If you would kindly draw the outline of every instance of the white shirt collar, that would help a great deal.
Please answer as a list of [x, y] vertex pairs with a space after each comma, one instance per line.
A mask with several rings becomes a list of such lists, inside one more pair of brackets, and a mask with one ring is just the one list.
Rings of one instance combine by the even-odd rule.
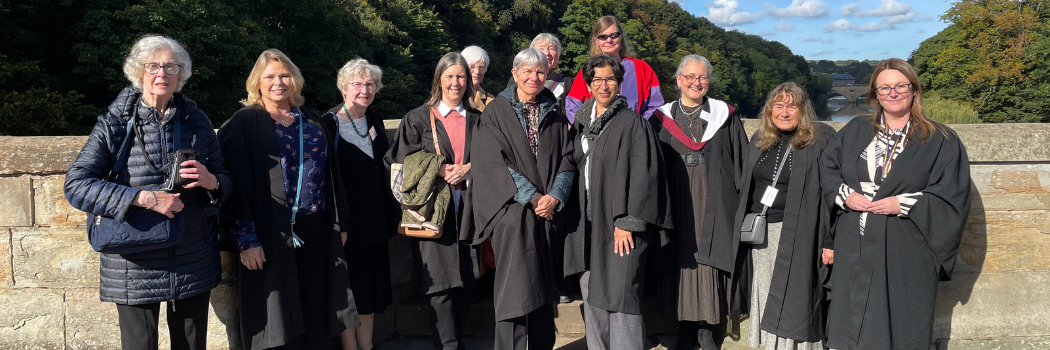
[[[437, 108], [442, 117], [447, 117], [452, 110], [453, 109], [446, 105], [443, 101], [439, 101]], [[465, 117], [465, 109], [462, 102], [454, 109], [460, 114]]]
[[590, 115], [592, 123], [596, 118], [597, 116], [597, 103], [596, 101], [593, 105], [592, 103], [592, 109]]

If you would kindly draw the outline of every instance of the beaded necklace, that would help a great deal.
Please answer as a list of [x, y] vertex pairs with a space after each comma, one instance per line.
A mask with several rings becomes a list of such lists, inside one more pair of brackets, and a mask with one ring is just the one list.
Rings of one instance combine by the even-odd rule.
[[349, 121], [352, 126], [354, 131], [358, 136], [362, 138], [367, 138], [369, 133], [365, 132], [365, 133], [360, 132], [356, 125], [356, 124], [351, 117], [349, 112], [345, 104], [344, 103], [343, 108], [343, 109]]

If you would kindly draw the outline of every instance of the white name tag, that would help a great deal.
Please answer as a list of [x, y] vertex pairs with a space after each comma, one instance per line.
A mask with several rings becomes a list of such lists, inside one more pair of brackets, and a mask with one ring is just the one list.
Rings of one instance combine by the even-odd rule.
[[372, 140], [374, 141], [376, 137], [376, 132], [374, 127], [373, 127], [371, 128], [370, 128], [369, 132], [371, 139]]
[[766, 190], [761, 199], [760, 203], [766, 206], [772, 207], [775, 199], [779, 191], [779, 190], [772, 186], [767, 186]]
[[564, 92], [564, 84], [560, 83], [559, 83], [552, 92], [556, 97], [560, 98], [561, 96]]

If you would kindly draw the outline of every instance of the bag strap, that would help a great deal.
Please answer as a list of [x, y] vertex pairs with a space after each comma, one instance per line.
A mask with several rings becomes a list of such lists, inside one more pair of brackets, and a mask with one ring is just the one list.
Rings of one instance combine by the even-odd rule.
[[437, 136], [435, 124], [435, 118], [433, 108], [428, 108], [429, 117], [432, 134], [432, 137], [436, 154], [441, 155], [440, 149], [439, 140]]
[[123, 171], [127, 164], [127, 160], [130, 149], [129, 144], [134, 132], [134, 126], [136, 119], [137, 113], [133, 113], [126, 126], [126, 135], [119, 150], [110, 173], [106, 177], [107, 181], [115, 174], [119, 174]]
[[[779, 165], [772, 181], [772, 186], [775, 187], [779, 177], [786, 163], [788, 157], [793, 149], [793, 143], [789, 142], [788, 144], [789, 146]], [[769, 206], [763, 205], [763, 209], [761, 215], [761, 216], [765, 216]]]

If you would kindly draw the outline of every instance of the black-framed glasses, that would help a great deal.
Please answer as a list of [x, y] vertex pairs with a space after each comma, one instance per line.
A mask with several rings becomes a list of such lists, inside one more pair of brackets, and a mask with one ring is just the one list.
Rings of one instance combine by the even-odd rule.
[[601, 41], [605, 41], [611, 38], [612, 39], [617, 39], [621, 37], [622, 35], [622, 31], [618, 31], [610, 34], [601, 34], [596, 36], [597, 39]]
[[181, 64], [176, 64], [170, 63], [162, 65], [155, 63], [145, 63], [144, 67], [147, 73], [151, 75], [156, 75], [160, 70], [163, 67], [165, 74], [171, 75], [178, 74], [181, 68]]
[[912, 84], [900, 84], [894, 87], [885, 86], [877, 87], [876, 90], [878, 94], [882, 96], [889, 95], [891, 90], [895, 91], [899, 94], [903, 94], [911, 92]]
[[702, 82], [707, 82], [710, 80], [710, 76], [706, 75], [686, 75], [678, 74], [678, 76], [684, 79], [687, 83], [688, 84], [692, 84], [698, 80], [698, 79]]
[[595, 77], [590, 81], [590, 85], [594, 87], [600, 87], [604, 85], [613, 86], [619, 83], [616, 77], [600, 78]]

